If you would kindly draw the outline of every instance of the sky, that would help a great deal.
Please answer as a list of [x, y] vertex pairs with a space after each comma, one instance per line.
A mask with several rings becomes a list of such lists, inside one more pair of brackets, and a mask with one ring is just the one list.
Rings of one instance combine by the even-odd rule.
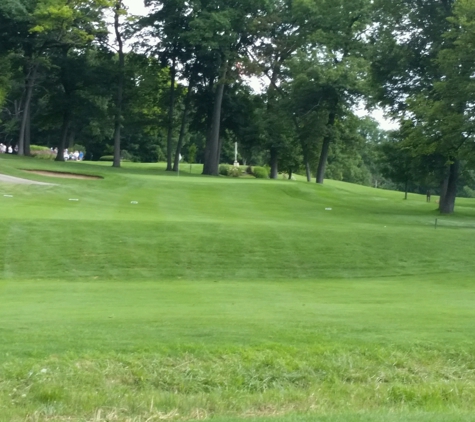
[[143, 5], [143, 1], [141, 0], [123, 0], [124, 5], [129, 8], [129, 12], [134, 15], [145, 15], [147, 10]]
[[[394, 130], [398, 128], [399, 124], [386, 118], [382, 109], [376, 109], [370, 113], [363, 109], [365, 108], [360, 107], [359, 110], [354, 110], [358, 116], [364, 116], [368, 114], [376, 120], [380, 125], [383, 130]], [[147, 11], [143, 4], [143, 0], [123, 0], [124, 3], [129, 10], [129, 13], [135, 15], [145, 15]], [[259, 78], [251, 78], [250, 85], [254, 88], [259, 86]]]

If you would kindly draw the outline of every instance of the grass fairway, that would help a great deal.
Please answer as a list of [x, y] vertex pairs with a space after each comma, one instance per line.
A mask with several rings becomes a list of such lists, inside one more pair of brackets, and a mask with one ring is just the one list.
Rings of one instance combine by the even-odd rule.
[[[212, 420], [216, 422], [235, 422], [252, 419], [261, 422], [472, 421], [475, 408], [475, 293], [474, 272], [475, 200], [457, 200], [457, 215], [441, 218], [423, 196], [412, 195], [404, 202], [401, 194], [330, 181], [323, 186], [301, 182], [201, 177], [199, 166], [183, 166], [179, 176], [164, 172], [161, 165], [126, 164], [121, 170], [96, 163], [54, 163], [2, 155], [0, 159], [0, 173], [58, 184], [54, 186], [0, 184], [0, 404], [0, 421], [105, 421]], [[102, 180], [57, 179], [26, 173], [25, 169], [64, 171], [103, 176]]]

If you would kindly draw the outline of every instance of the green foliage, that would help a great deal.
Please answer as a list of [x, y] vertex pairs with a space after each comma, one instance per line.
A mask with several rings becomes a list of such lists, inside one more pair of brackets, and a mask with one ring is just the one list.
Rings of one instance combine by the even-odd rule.
[[228, 170], [228, 176], [233, 177], [239, 177], [242, 175], [242, 171], [239, 166], [230, 166]]
[[229, 170], [231, 166], [226, 164], [220, 164], [218, 171], [220, 175], [224, 176], [228, 176], [229, 174]]
[[54, 160], [56, 157], [56, 153], [54, 153], [46, 151], [35, 151], [37, 152], [32, 152], [30, 155], [35, 158], [39, 159], [50, 160]]
[[32, 152], [35, 151], [51, 151], [49, 147], [36, 145], [30, 145], [30, 149]]
[[114, 156], [112, 155], [104, 155], [106, 156], [101, 156], [99, 159], [99, 161], [113, 162], [114, 158]]
[[139, 158], [133, 155], [126, 150], [125, 149], [121, 149], [121, 161], [130, 162], [140, 162]]
[[30, 155], [35, 158], [47, 160], [54, 160], [56, 157], [56, 153], [54, 152], [49, 148], [44, 146], [32, 145], [30, 147]]
[[197, 148], [195, 144], [191, 144], [188, 149], [188, 154], [187, 161], [191, 164], [195, 162], [196, 160]]
[[463, 195], [468, 198], [475, 198], [475, 190], [471, 188], [468, 186], [464, 186], [463, 189]]
[[73, 151], [72, 152], [76, 151], [83, 152], [84, 156], [86, 153], [86, 148], [82, 145], [78, 144], [74, 144], [73, 146], [69, 148], [69, 151]]
[[240, 177], [242, 174], [242, 170], [238, 167], [230, 165], [224, 164], [220, 164], [218, 171], [220, 175], [225, 176], [236, 177]]
[[264, 167], [257, 166], [253, 166], [255, 167], [252, 167], [252, 174], [257, 178], [263, 178], [265, 179], [269, 177], [269, 170]]

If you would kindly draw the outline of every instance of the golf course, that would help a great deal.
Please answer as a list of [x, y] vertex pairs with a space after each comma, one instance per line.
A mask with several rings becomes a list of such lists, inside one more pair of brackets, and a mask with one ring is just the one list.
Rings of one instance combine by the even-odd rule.
[[[430, 204], [423, 196], [377, 189], [329, 180], [322, 185], [306, 182], [299, 175], [295, 181], [201, 176], [202, 166], [182, 164], [178, 176], [160, 164], [123, 163], [121, 168], [110, 168], [110, 163], [58, 162], [1, 154], [0, 173], [45, 184], [0, 183], [0, 421], [142, 422], [149, 421], [282, 422], [473, 421], [475, 406], [475, 199], [457, 199], [455, 215], [440, 216], [434, 195]], [[32, 170], [90, 175], [95, 179], [63, 178], [28, 172]]]

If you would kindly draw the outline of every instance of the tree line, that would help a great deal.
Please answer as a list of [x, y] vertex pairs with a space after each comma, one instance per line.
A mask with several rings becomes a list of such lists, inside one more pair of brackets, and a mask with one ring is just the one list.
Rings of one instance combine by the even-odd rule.
[[[122, 158], [146, 162], [164, 160], [169, 171], [177, 171], [180, 156], [203, 163], [203, 174], [218, 175], [220, 162], [233, 162], [233, 142], [238, 142], [242, 164], [268, 165], [271, 179], [282, 173], [304, 172], [308, 179], [323, 183], [325, 177], [381, 187], [440, 194], [440, 212], [453, 213], [456, 195], [475, 196], [470, 187], [473, 183], [473, 125], [475, 57], [471, 51], [475, 36], [475, 0], [250, 0], [144, 0], [149, 14], [139, 17], [130, 15], [122, 0], [3, 0], [0, 6], [0, 136], [5, 144], [17, 146], [19, 155], [31, 155], [31, 144], [58, 147], [57, 161], [64, 160], [64, 150], [81, 144], [90, 160], [109, 155], [114, 166], [120, 166]], [[354, 109], [361, 104], [383, 107], [400, 125], [400, 130], [385, 132], [373, 120], [356, 116]], [[249, 87], [249, 80], [260, 83], [258, 92]]]

